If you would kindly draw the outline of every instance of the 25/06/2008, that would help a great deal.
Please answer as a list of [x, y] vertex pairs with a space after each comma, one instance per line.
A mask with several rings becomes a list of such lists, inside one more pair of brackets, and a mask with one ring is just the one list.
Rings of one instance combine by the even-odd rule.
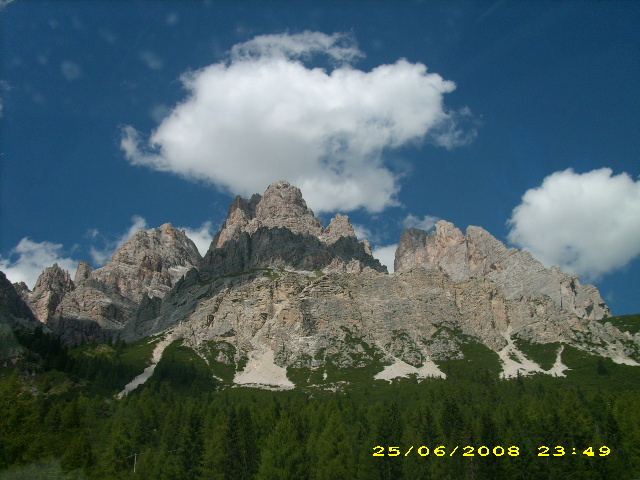
[[[463, 449], [462, 456], [475, 456], [476, 454], [480, 456], [487, 456], [492, 454], [495, 456], [502, 456], [506, 454], [509, 456], [517, 456], [521, 453], [519, 447], [511, 446], [507, 448], [500, 446], [496, 446], [491, 449], [486, 446], [481, 446], [477, 448], [470, 446], [465, 446], [461, 448]], [[431, 451], [427, 446], [421, 446], [416, 449], [416, 453], [421, 456], [428, 456], [431, 452], [436, 456], [442, 457], [446, 455], [453, 456], [460, 446], [456, 446], [448, 453], [445, 446], [438, 446]], [[375, 446], [373, 456], [401, 456], [399, 455], [407, 456], [413, 451], [414, 447], [412, 446], [403, 454], [399, 447], [391, 446], [387, 447], [387, 453], [385, 453], [385, 448], [381, 446]]]

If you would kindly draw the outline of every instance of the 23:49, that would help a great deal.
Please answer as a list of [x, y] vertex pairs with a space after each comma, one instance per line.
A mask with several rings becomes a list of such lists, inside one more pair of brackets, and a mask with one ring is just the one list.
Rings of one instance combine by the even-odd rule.
[[[541, 446], [537, 448], [539, 451], [538, 456], [550, 456], [549, 452], [550, 448], [546, 446]], [[555, 446], [555, 452], [557, 453], [552, 453], [551, 456], [565, 456], [565, 451], [564, 447], [560, 446]], [[604, 446], [599, 449], [599, 456], [607, 456], [610, 452], [610, 448]], [[583, 455], [591, 456], [595, 455], [592, 447], [589, 447], [581, 453], [585, 454]], [[575, 454], [575, 448], [573, 448], [573, 454]]]

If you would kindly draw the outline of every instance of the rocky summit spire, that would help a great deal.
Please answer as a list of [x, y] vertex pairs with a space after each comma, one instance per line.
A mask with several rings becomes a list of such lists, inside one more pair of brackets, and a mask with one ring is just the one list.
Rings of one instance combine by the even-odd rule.
[[211, 244], [204, 263], [220, 274], [258, 267], [274, 266], [305, 270], [322, 269], [348, 271], [360, 271], [367, 267], [380, 271], [386, 271], [385, 267], [372, 257], [369, 242], [359, 242], [347, 216], [339, 214], [332, 220], [328, 228], [324, 228], [321, 221], [307, 205], [299, 188], [281, 180], [270, 185], [262, 196], [255, 194], [249, 201], [237, 196], [231, 206], [227, 219]]
[[74, 284], [78, 285], [84, 282], [90, 275], [92, 271], [90, 264], [87, 261], [83, 260], [78, 265], [74, 279]]
[[240, 233], [245, 232], [251, 235], [260, 228], [286, 228], [295, 234], [310, 235], [318, 238], [324, 230], [321, 222], [307, 206], [299, 188], [290, 185], [287, 181], [281, 180], [270, 185], [263, 196], [255, 193], [250, 200], [246, 200], [239, 196], [235, 198], [229, 210], [228, 217], [221, 231], [214, 241], [215, 248], [221, 248], [227, 240], [237, 238]]
[[53, 266], [49, 267], [39, 276], [33, 291], [27, 294], [28, 303], [37, 318], [42, 322], [47, 323], [54, 314], [58, 306], [61, 302], [64, 296], [75, 288], [74, 283], [71, 279], [69, 272], [60, 268], [56, 262]]

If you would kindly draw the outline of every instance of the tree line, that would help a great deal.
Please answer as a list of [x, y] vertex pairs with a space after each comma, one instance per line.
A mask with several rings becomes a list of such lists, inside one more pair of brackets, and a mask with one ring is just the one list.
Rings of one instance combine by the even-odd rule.
[[[630, 478], [640, 472], [640, 400], [634, 392], [610, 393], [563, 386], [561, 382], [540, 379], [496, 380], [483, 384], [435, 380], [419, 384], [407, 380], [388, 387], [373, 387], [339, 393], [315, 391], [265, 392], [242, 388], [221, 391], [195, 392], [174, 387], [169, 380], [157, 383], [119, 401], [98, 395], [48, 396], [26, 391], [17, 371], [0, 381], [0, 469], [49, 457], [59, 458], [64, 469], [83, 472], [87, 479], [260, 479], [417, 479], [421, 478], [458, 479], [554, 479], [577, 478], [585, 479]], [[538, 456], [542, 446], [549, 447], [550, 456]], [[599, 453], [603, 445], [611, 450], [605, 457]], [[591, 446], [594, 455], [582, 453]]]

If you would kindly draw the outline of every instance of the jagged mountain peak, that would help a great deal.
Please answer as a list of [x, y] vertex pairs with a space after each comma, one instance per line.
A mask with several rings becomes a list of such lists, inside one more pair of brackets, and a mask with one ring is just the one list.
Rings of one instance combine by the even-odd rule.
[[227, 219], [213, 240], [203, 262], [218, 275], [258, 267], [277, 267], [307, 270], [325, 269], [329, 270], [360, 271], [368, 267], [380, 271], [387, 271], [371, 254], [369, 242], [359, 242], [347, 215], [336, 214], [326, 229], [305, 202], [300, 189], [283, 180], [270, 185], [262, 196], [255, 193], [250, 200], [237, 197], [233, 200]]
[[308, 207], [299, 188], [291, 185], [287, 181], [281, 180], [270, 185], [263, 195], [255, 194], [248, 200], [238, 196], [232, 202], [227, 219], [212, 245], [216, 248], [221, 248], [228, 240], [237, 239], [242, 232], [252, 234], [262, 227], [271, 228], [286, 228], [294, 233], [318, 237], [323, 233], [324, 229], [321, 222]]
[[93, 270], [86, 260], [79, 264], [75, 278], [75, 289], [64, 296], [55, 312], [55, 317], [63, 322], [79, 319], [97, 323], [101, 328], [118, 329], [132, 317], [145, 298], [150, 297], [162, 298], [190, 269], [201, 267], [202, 258], [196, 247], [183, 230], [176, 229], [171, 223], [165, 223], [159, 227], [136, 232], [127, 242], [120, 246], [104, 267]]
[[558, 267], [547, 268], [528, 252], [508, 247], [481, 227], [469, 226], [465, 235], [450, 222], [441, 221], [436, 224], [435, 230], [429, 233], [415, 228], [408, 229], [403, 232], [396, 252], [395, 271], [401, 273], [417, 268], [436, 269], [455, 282], [462, 282], [474, 278], [485, 278], [497, 284], [507, 300], [542, 297], [549, 298], [560, 307], [582, 318], [599, 319], [611, 316], [611, 312], [602, 298], [597, 288], [591, 285], [581, 285], [577, 276], [565, 273]]
[[0, 325], [5, 322], [13, 326], [20, 325], [32, 325], [38, 322], [32, 311], [25, 301], [23, 296], [24, 292], [28, 292], [25, 282], [19, 282], [22, 284], [11, 284], [4, 273], [0, 271]]
[[65, 295], [73, 290], [75, 286], [68, 271], [59, 267], [56, 262], [50, 267], [46, 268], [43, 273], [39, 276], [32, 292], [27, 290], [21, 292], [22, 298], [30, 307], [35, 315], [41, 322], [46, 323], [53, 317], [57, 308]]
[[[129, 240], [119, 247], [108, 263], [121, 263], [137, 265], [152, 252], [170, 263], [181, 262], [177, 257], [188, 259], [190, 264], [197, 265], [200, 261], [201, 257], [194, 243], [189, 239], [184, 231], [176, 229], [171, 223], [166, 223], [159, 227], [136, 232]], [[160, 264], [150, 268], [161, 268]]]
[[52, 285], [59, 284], [63, 286], [68, 286], [72, 284], [71, 278], [69, 272], [63, 269], [55, 262], [51, 267], [47, 267], [38, 278], [35, 285], [34, 290], [35, 291], [40, 288], [44, 288]]

